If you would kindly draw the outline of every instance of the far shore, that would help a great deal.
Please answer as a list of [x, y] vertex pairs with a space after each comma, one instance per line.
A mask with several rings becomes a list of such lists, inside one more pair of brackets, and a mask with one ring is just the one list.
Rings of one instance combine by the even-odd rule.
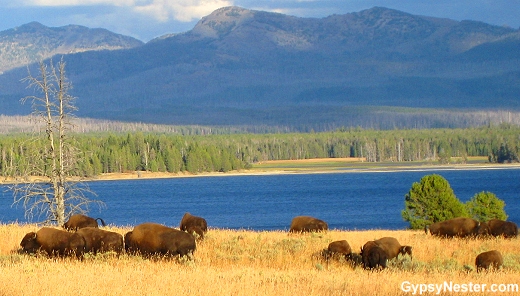
[[[252, 168], [237, 171], [221, 172], [211, 172], [193, 173], [183, 172], [173, 173], [165, 172], [133, 171], [118, 173], [104, 173], [94, 177], [84, 179], [81, 181], [97, 181], [147, 179], [174, 178], [197, 177], [230, 176], [250, 176], [294, 174], [348, 173], [373, 172], [414, 171], [459, 170], [511, 169], [520, 169], [520, 163], [502, 164], [484, 162], [482, 159], [468, 163], [445, 164], [422, 162], [402, 162], [368, 163], [359, 158], [328, 158], [323, 159], [285, 160], [265, 161], [254, 164]], [[0, 184], [6, 184], [13, 183], [13, 179], [9, 178], [3, 178], [0, 182]], [[42, 177], [31, 177], [28, 181], [43, 181]]]

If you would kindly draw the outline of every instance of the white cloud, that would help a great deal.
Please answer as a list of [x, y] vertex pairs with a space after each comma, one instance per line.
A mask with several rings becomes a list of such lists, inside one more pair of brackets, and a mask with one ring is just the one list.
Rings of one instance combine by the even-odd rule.
[[132, 6], [136, 4], [136, 0], [24, 0], [20, 1], [25, 5], [30, 6], [43, 6], [48, 7], [69, 6], [87, 6], [98, 5], [121, 6]]
[[232, 1], [222, 0], [178, 0], [174, 1], [168, 0], [153, 0], [148, 3], [143, 5], [136, 5], [134, 10], [141, 13], [150, 15], [161, 21], [167, 21], [173, 19], [179, 21], [187, 22], [200, 18], [209, 14], [219, 8], [233, 5]]
[[59, 7], [88, 6], [104, 6], [125, 7], [130, 9], [137, 13], [150, 16], [159, 21], [164, 22], [174, 20], [183, 22], [187, 22], [200, 18], [209, 14], [219, 8], [233, 5], [233, 0], [22, 0], [21, 3], [26, 6]]

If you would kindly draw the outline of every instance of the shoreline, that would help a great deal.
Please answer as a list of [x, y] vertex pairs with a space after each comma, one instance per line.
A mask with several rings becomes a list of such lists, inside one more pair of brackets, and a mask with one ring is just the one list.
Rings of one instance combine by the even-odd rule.
[[[209, 177], [242, 176], [290, 175], [291, 174], [319, 174], [342, 173], [374, 173], [416, 171], [438, 171], [461, 170], [480, 170], [503, 169], [520, 169], [520, 163], [506, 164], [485, 163], [471, 164], [419, 164], [415, 163], [394, 165], [371, 163], [348, 160], [346, 162], [351, 166], [325, 166], [321, 167], [291, 166], [280, 168], [255, 168], [244, 170], [225, 172], [205, 172], [196, 174], [184, 172], [175, 173], [163, 172], [137, 171], [118, 173], [104, 173], [98, 176], [81, 179], [74, 179], [74, 181], [88, 182], [151, 179], [184, 178]], [[303, 160], [287, 161], [283, 163], [296, 164], [310, 164], [320, 162], [330, 163], [335, 162], [342, 162], [342, 159], [320, 160], [312, 159], [314, 160]], [[12, 184], [16, 182], [11, 178], [5, 177], [0, 180], [0, 184]], [[32, 177], [27, 181], [32, 182], [44, 181], [42, 177]], [[283, 161], [271, 161], [269, 163], [280, 163]], [[268, 162], [262, 162], [263, 165]]]
[[233, 176], [256, 176], [279, 175], [304, 174], [318, 174], [341, 173], [384, 172], [421, 171], [478, 170], [505, 169], [520, 169], [520, 164], [457, 164], [453, 165], [414, 165], [392, 166], [379, 166], [364, 168], [357, 167], [347, 168], [295, 168], [273, 169], [253, 169], [225, 172], [207, 172], [195, 174], [182, 172], [176, 173], [140, 171], [121, 173], [106, 173], [96, 177], [88, 179], [84, 181], [107, 181], [128, 180], [151, 179], [174, 178], [218, 177]]

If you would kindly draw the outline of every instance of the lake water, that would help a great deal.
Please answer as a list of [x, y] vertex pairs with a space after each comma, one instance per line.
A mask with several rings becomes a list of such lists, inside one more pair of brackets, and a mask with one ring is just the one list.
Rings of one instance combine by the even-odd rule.
[[[332, 229], [358, 230], [373, 229], [405, 229], [408, 225], [401, 217], [401, 212], [404, 208], [404, 198], [414, 182], [419, 182], [424, 175], [439, 174], [448, 180], [456, 196], [464, 203], [480, 191], [490, 191], [506, 202], [506, 212], [512, 222], [520, 223], [520, 168], [501, 168], [499, 169], [465, 170], [421, 170], [382, 172], [359, 172], [246, 176], [223, 176], [90, 182], [89, 186], [97, 195], [96, 199], [103, 201], [106, 207], [102, 209], [95, 208], [91, 209], [90, 216], [103, 218], [107, 224], [122, 226], [135, 225], [144, 222], [155, 222], [177, 227], [185, 211], [205, 218], [208, 222], [209, 227], [233, 229], [274, 230], [288, 230], [292, 217], [299, 215], [310, 215], [325, 220]], [[21, 222], [38, 222], [25, 220], [22, 206], [11, 207], [13, 198], [6, 186], [0, 186], [0, 223]]]

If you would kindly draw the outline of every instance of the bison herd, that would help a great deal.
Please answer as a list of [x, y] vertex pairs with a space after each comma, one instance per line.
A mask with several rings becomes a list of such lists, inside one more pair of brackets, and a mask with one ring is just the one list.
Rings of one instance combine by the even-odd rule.
[[[72, 215], [63, 226], [64, 230], [48, 227], [44, 227], [35, 232], [26, 233], [20, 244], [22, 252], [33, 254], [42, 252], [50, 256], [74, 256], [81, 259], [85, 253], [96, 253], [115, 252], [118, 256], [123, 252], [147, 257], [156, 256], [174, 257], [191, 255], [196, 249], [196, 239], [202, 240], [208, 229], [207, 223], [204, 218], [185, 213], [180, 222], [179, 229], [169, 227], [155, 223], [144, 223], [136, 226], [124, 235], [98, 228], [98, 219], [104, 227], [106, 222], [99, 218], [95, 219], [81, 214]], [[366, 242], [361, 248], [360, 253], [354, 253], [346, 240], [333, 241], [321, 253], [324, 259], [343, 258], [355, 265], [360, 265], [367, 269], [382, 268], [387, 268], [387, 261], [395, 258], [399, 255], [408, 255], [412, 260], [412, 247], [400, 244], [397, 239], [390, 237], [383, 237], [376, 240]], [[502, 236], [508, 238], [517, 237], [518, 229], [516, 223], [494, 219], [482, 223], [470, 218], [455, 218], [425, 226], [425, 232], [437, 237], [461, 237]], [[309, 216], [297, 216], [292, 219], [289, 232], [296, 233], [328, 231], [328, 225], [325, 221]], [[493, 250], [478, 255], [475, 260], [477, 271], [484, 269], [501, 267], [503, 260], [499, 251]]]
[[[361, 253], [354, 253], [346, 240], [342, 240], [331, 242], [321, 253], [326, 260], [335, 257], [343, 258], [355, 265], [362, 265], [365, 269], [383, 268], [387, 268], [387, 261], [395, 258], [399, 255], [407, 255], [412, 259], [412, 247], [400, 244], [397, 239], [390, 237], [384, 237], [379, 239], [366, 242], [361, 248]], [[431, 224], [425, 228], [425, 232], [435, 236], [447, 238], [454, 237], [470, 237], [501, 236], [507, 238], [517, 237], [518, 233], [518, 228], [516, 224], [512, 222], [493, 219], [482, 223], [470, 218], [459, 217]], [[293, 219], [290, 228], [290, 232], [300, 232], [323, 231], [328, 229], [327, 223], [319, 219], [307, 216], [298, 216]], [[503, 263], [502, 254], [496, 250], [486, 252], [480, 253], [475, 260], [475, 264], [477, 271], [490, 268], [500, 268]]]
[[22, 252], [33, 254], [43, 252], [50, 256], [75, 256], [81, 259], [85, 253], [94, 253], [115, 252], [118, 256], [124, 251], [130, 254], [136, 254], [144, 256], [184, 256], [193, 253], [196, 248], [195, 235], [202, 239], [204, 234], [207, 230], [207, 224], [204, 218], [194, 216], [186, 212], [181, 221], [181, 230], [168, 227], [155, 223], [145, 223], [135, 226], [133, 230], [123, 236], [118, 233], [98, 228], [97, 220], [105, 226], [103, 219], [95, 219], [81, 214], [72, 215], [63, 226], [66, 230], [44, 227], [35, 232], [27, 233], [21, 241]]

